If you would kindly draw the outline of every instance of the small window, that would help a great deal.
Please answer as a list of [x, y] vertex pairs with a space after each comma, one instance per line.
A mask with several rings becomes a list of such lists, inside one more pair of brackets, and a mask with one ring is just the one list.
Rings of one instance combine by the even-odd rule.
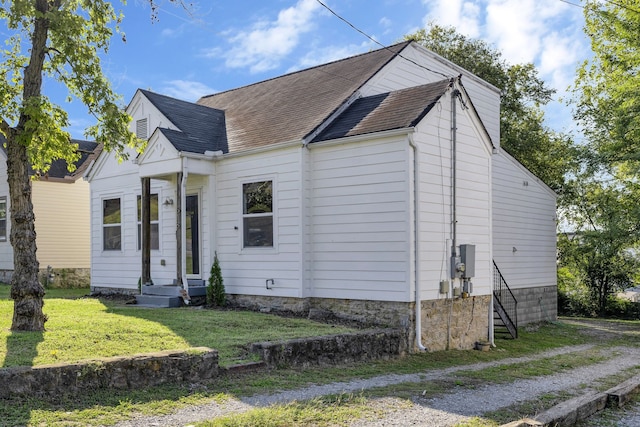
[[243, 184], [243, 247], [273, 247], [273, 210], [272, 187], [272, 181], [263, 181], [251, 183]]
[[[150, 226], [151, 234], [151, 250], [159, 250], [159, 227], [158, 204], [158, 194], [150, 194], [150, 212], [151, 222]], [[141, 250], [142, 231], [141, 202], [141, 196], [137, 196], [137, 232], [138, 250]]]
[[121, 201], [119, 197], [114, 199], [107, 199], [103, 200], [103, 248], [105, 251], [116, 250], [121, 250]]
[[147, 118], [143, 118], [145, 119], [140, 119], [136, 121], [136, 136], [141, 139], [147, 139], [148, 137], [148, 122]]
[[7, 241], [7, 200], [6, 196], [2, 196], [4, 197], [0, 197], [0, 241]]

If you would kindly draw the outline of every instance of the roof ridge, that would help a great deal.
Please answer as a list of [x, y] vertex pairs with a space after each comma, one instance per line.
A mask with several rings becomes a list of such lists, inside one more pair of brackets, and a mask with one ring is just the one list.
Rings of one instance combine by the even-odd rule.
[[298, 70], [256, 82], [207, 95], [204, 95], [197, 100], [198, 104], [201, 100], [235, 91], [267, 82], [272, 81], [307, 71], [324, 67], [363, 56], [368, 55], [385, 50], [391, 50], [399, 46], [404, 45], [396, 51], [392, 51], [394, 57], [400, 54], [403, 49], [413, 41], [407, 40], [388, 46], [384, 46], [381, 48], [339, 59], [329, 62], [318, 64], [314, 66]]

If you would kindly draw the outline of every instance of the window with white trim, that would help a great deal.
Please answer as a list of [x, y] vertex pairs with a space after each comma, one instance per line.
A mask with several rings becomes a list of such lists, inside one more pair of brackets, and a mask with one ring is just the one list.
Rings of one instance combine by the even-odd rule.
[[7, 241], [7, 200], [6, 196], [2, 196], [4, 197], [0, 197], [0, 241]]
[[[159, 250], [159, 225], [158, 202], [158, 194], [150, 194], [150, 218], [151, 250]], [[137, 232], [138, 250], [141, 250], [142, 232], [142, 226], [141, 205], [142, 201], [141, 196], [137, 196]]]
[[273, 247], [273, 212], [272, 181], [261, 181], [259, 182], [247, 183], [243, 184], [243, 248], [260, 247]]
[[121, 250], [121, 198], [115, 198], [111, 199], [103, 199], [103, 213], [102, 217], [103, 229], [103, 250], [108, 251], [117, 250]]

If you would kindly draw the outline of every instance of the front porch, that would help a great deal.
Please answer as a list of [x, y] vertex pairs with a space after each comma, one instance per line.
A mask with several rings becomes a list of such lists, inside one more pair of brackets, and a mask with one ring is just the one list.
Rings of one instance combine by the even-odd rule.
[[[184, 288], [176, 283], [168, 285], [145, 285], [141, 286], [141, 294], [136, 296], [136, 304], [141, 307], [160, 308], [166, 308], [179, 307], [184, 305], [183, 293], [186, 292]], [[195, 298], [206, 298], [206, 285], [204, 280], [200, 279], [188, 279], [188, 286], [186, 290], [189, 296], [188, 300]]]

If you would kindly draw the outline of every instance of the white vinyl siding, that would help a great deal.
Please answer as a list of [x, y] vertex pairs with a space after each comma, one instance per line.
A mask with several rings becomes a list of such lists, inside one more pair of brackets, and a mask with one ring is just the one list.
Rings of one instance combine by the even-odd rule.
[[[438, 290], [439, 280], [449, 280], [449, 268], [452, 233], [451, 220], [452, 216], [451, 201], [452, 192], [451, 169], [451, 133], [448, 120], [450, 113], [450, 91], [441, 100], [441, 108], [429, 115], [417, 126], [414, 140], [419, 149], [420, 171], [419, 175], [420, 237], [420, 271], [422, 299], [436, 299], [444, 297]], [[490, 295], [492, 283], [491, 256], [491, 182], [490, 178], [491, 164], [490, 149], [478, 134], [468, 113], [457, 102], [456, 164], [456, 210], [457, 226], [456, 245], [471, 244], [476, 246], [476, 267], [473, 281], [473, 295]]]
[[494, 156], [493, 173], [493, 213], [494, 259], [510, 287], [515, 289], [528, 287], [555, 286], [557, 282], [556, 269], [556, 237], [555, 194], [507, 153], [501, 152]]
[[380, 140], [312, 148], [310, 154], [311, 169], [310, 176], [311, 193], [310, 220], [310, 275], [313, 282], [312, 296], [327, 298], [371, 300], [410, 301], [409, 287], [410, 233], [409, 221], [409, 166], [408, 143], [404, 136], [394, 140]]
[[[228, 293], [239, 294], [301, 297], [301, 233], [300, 218], [301, 214], [300, 147], [296, 146], [231, 159], [216, 163], [215, 192], [216, 247], [225, 279], [225, 288]], [[242, 184], [262, 181], [273, 181], [273, 247], [243, 247], [243, 205]], [[265, 282], [272, 278], [275, 284], [268, 290]]]
[[[396, 57], [368, 82], [364, 86], [360, 91], [367, 96], [439, 81], [444, 79], [456, 77], [462, 73], [462, 84], [469, 93], [474, 105], [486, 128], [495, 146], [499, 146], [500, 126], [500, 91], [472, 74], [441, 57], [419, 46], [411, 45], [401, 53], [404, 58]], [[429, 70], [419, 66], [411, 61], [425, 65]]]

